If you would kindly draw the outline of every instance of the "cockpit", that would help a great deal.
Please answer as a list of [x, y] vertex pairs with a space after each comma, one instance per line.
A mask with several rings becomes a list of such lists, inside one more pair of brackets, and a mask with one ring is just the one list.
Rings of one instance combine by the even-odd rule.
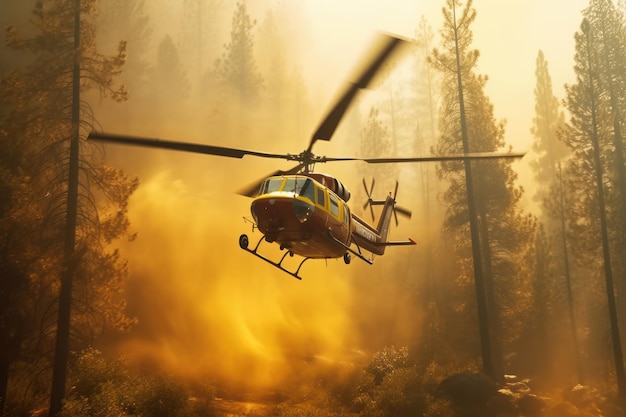
[[267, 179], [262, 183], [259, 194], [260, 195], [268, 194], [278, 192], [293, 194], [295, 196], [297, 195], [308, 198], [312, 203], [314, 200], [314, 189], [313, 180], [304, 176], [281, 176], [279, 177], [271, 177]]

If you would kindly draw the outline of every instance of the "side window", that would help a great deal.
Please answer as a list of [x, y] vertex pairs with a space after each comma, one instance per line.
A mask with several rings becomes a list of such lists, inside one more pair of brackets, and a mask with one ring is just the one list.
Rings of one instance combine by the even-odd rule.
[[325, 194], [324, 189], [316, 187], [317, 197], [317, 204], [321, 206], [325, 206]]
[[349, 213], [348, 208], [346, 204], [344, 204], [344, 211], [343, 209], [344, 215], [343, 222], [347, 225], [349, 222]]
[[330, 213], [336, 217], [339, 217], [339, 206], [337, 198], [332, 194], [329, 193], [330, 205]]

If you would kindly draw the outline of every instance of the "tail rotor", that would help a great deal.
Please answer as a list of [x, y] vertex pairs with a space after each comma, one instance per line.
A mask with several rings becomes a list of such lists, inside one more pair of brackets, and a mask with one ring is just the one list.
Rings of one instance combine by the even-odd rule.
[[363, 184], [365, 191], [366, 194], [368, 198], [363, 207], [364, 211], [369, 206], [372, 218], [372, 222], [375, 218], [373, 208], [374, 199], [373, 201], [372, 196], [372, 195], [375, 183], [375, 179], [373, 177], [369, 191], [365, 180], [363, 177]]
[[[367, 200], [363, 206], [364, 211], [369, 206], [373, 222], [375, 218], [373, 207], [375, 205], [381, 205], [385, 204], [385, 200], [374, 200], [372, 197], [375, 181], [373, 177], [370, 187], [368, 188], [366, 181], [363, 178], [363, 185], [367, 196]], [[396, 225], [398, 225], [398, 214], [402, 215], [408, 218], [411, 218], [412, 212], [405, 208], [396, 205], [396, 200], [399, 184], [396, 180], [395, 188], [393, 194], [390, 191], [389, 195], [394, 201], [393, 209], [393, 213]]]
[[398, 190], [399, 185], [398, 181], [396, 181], [395, 188], [393, 196], [394, 203], [393, 212], [396, 225], [397, 227], [399, 223], [398, 220], [398, 213], [399, 213], [410, 219], [412, 215], [411, 211], [402, 207], [396, 205], [397, 200], [396, 198]]

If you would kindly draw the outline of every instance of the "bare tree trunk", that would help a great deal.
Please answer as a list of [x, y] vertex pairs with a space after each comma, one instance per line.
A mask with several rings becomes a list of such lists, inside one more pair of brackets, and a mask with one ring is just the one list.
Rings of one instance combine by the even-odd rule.
[[10, 359], [7, 351], [0, 353], [0, 416], [4, 416], [4, 410], [6, 402], [6, 398], [8, 382], [9, 375]]
[[55, 352], [49, 414], [50, 417], [56, 417], [62, 409], [65, 392], [69, 346], [72, 288], [75, 269], [78, 261], [75, 257], [75, 246], [78, 198], [80, 106], [80, 0], [75, 0], [74, 25], [74, 57], [72, 86], [73, 90], [72, 115], [72, 128], [70, 144], [69, 175], [68, 179], [67, 212], [64, 251], [65, 267], [61, 281]]
[[[480, 241], [474, 196], [474, 192], [472, 172], [472, 163], [469, 161], [464, 161], [465, 171], [468, 206], [473, 259], [475, 287], [476, 294], [481, 347], [484, 372], [495, 380], [501, 380], [497, 377], [494, 366], [490, 330], [490, 325], [485, 284]], [[470, 153], [466, 120], [462, 78], [458, 42], [458, 36], [456, 22], [455, 4], [453, 8], [454, 16], [455, 45], [460, 112], [463, 147], [464, 154]]]

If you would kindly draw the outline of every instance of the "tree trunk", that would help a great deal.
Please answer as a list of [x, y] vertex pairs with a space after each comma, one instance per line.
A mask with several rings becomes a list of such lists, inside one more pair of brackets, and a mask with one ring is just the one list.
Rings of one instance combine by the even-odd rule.
[[68, 181], [66, 232], [64, 249], [65, 267], [61, 281], [54, 364], [53, 365], [53, 376], [50, 403], [49, 416], [56, 417], [62, 408], [65, 391], [69, 345], [73, 276], [78, 262], [75, 256], [75, 249], [78, 197], [79, 157], [80, 100], [80, 0], [75, 0], [74, 33], [74, 39], [75, 55], [73, 69], [73, 76], [72, 129], [70, 143], [69, 176]]

